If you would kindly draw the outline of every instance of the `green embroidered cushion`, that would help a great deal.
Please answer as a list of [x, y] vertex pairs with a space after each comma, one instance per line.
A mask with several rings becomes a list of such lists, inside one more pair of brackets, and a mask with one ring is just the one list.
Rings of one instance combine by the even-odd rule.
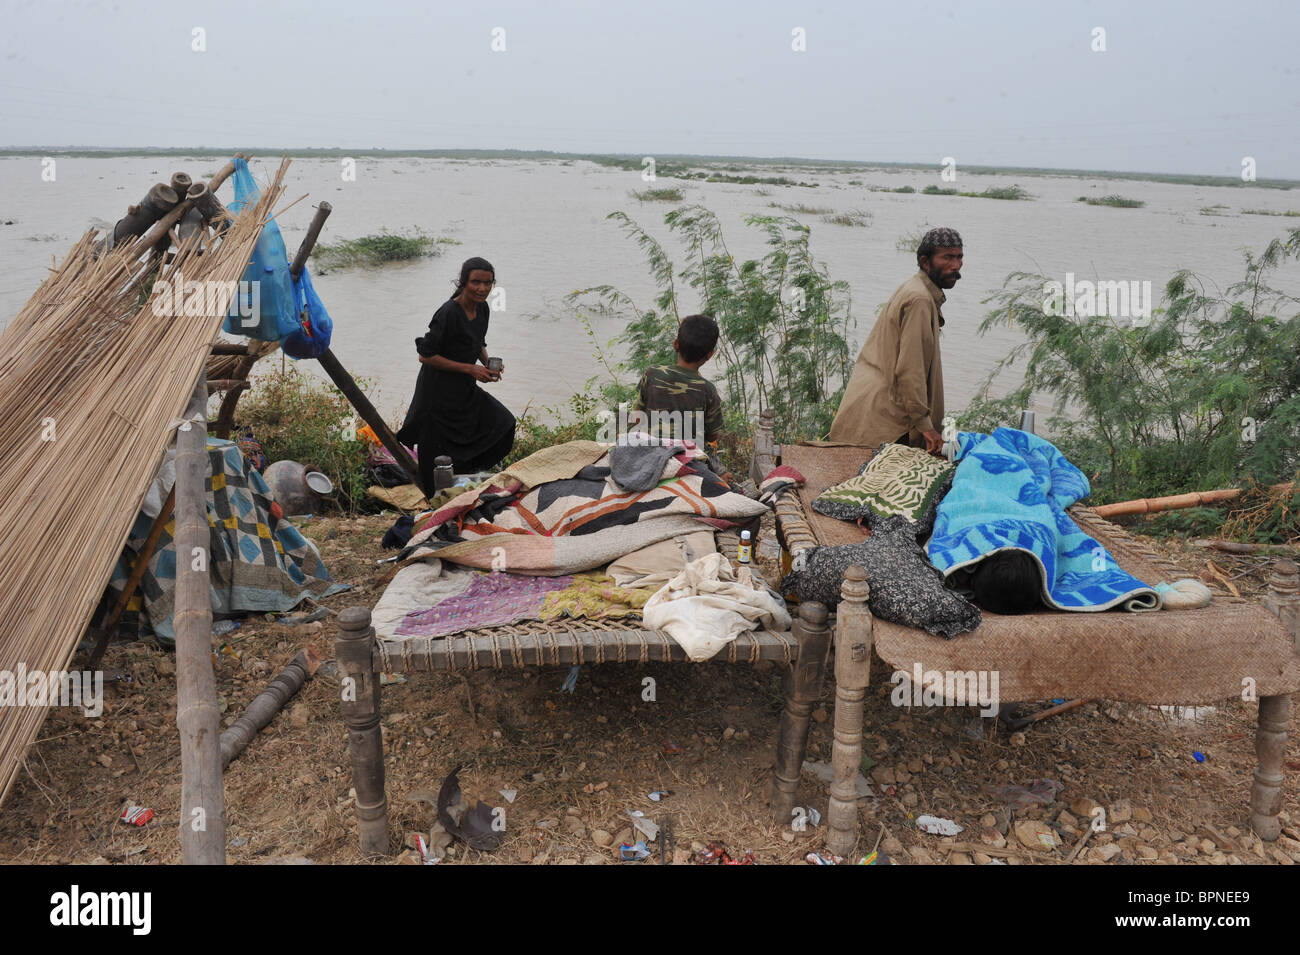
[[823, 492], [811, 505], [815, 511], [837, 519], [851, 521], [900, 515], [918, 524], [918, 535], [928, 535], [933, 526], [935, 509], [950, 484], [956, 466], [921, 449], [886, 442], [855, 476]]

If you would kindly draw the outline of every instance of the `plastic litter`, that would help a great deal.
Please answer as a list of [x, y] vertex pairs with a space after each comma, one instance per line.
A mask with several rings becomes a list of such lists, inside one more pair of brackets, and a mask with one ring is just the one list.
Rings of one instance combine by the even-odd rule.
[[808, 864], [815, 865], [825, 865], [823, 866], [837, 865], [843, 862], [843, 857], [831, 854], [829, 851], [824, 850], [821, 852], [810, 852], [805, 855], [805, 860]]
[[508, 804], [512, 804], [517, 796], [517, 790], [513, 789], [503, 789], [499, 791], [500, 795], [505, 799]]
[[148, 808], [137, 806], [128, 806], [124, 809], [120, 819], [121, 822], [138, 827], [144, 827], [148, 822], [154, 818], [154, 811]]
[[930, 815], [923, 815], [916, 818], [917, 828], [928, 833], [946, 836], [954, 836], [963, 831], [963, 827], [950, 820]]
[[574, 665], [570, 670], [560, 688], [562, 692], [568, 691], [572, 695], [575, 689], [580, 670], [580, 665]]
[[[815, 762], [803, 761], [802, 770], [810, 773], [823, 783], [829, 785], [834, 782], [834, 770], [828, 762]], [[873, 795], [870, 783], [860, 771], [854, 779], [856, 793], [859, 798], [868, 797]]]
[[233, 632], [241, 627], [241, 622], [232, 620], [221, 620], [213, 622], [210, 633], [214, 636], [221, 636]]
[[626, 814], [630, 817], [634, 828], [645, 836], [647, 841], [653, 842], [658, 837], [659, 831], [659, 826], [654, 822], [645, 816], [645, 814], [639, 810], [626, 810]]
[[625, 843], [620, 846], [620, 860], [626, 862], [641, 862], [650, 857], [651, 854], [644, 841], [639, 841], [634, 844], [627, 844]]
[[669, 790], [656, 790], [649, 793], [648, 798], [652, 801], [657, 802], [666, 797], [673, 795], [673, 791]]
[[752, 850], [748, 851], [739, 859], [734, 858], [728, 853], [724, 844], [716, 842], [710, 842], [705, 850], [697, 851], [695, 860], [696, 864], [752, 865], [757, 864], [754, 858]]
[[1205, 754], [1199, 751], [1193, 751], [1193, 758], [1199, 763], [1205, 762], [1207, 758]]
[[495, 826], [496, 815], [486, 803], [479, 802], [471, 806], [465, 802], [459, 783], [458, 775], [463, 765], [456, 767], [443, 782], [437, 797], [437, 810], [438, 820], [446, 831], [467, 844], [470, 848], [489, 851], [498, 848], [502, 840], [502, 831]]
[[[222, 327], [225, 332], [268, 341], [279, 341], [299, 328], [298, 312], [295, 306], [295, 291], [289, 268], [287, 249], [275, 220], [269, 220], [258, 237], [248, 265], [241, 278], [244, 283], [238, 296], [232, 302]], [[230, 214], [237, 215], [244, 207], [255, 204], [259, 195], [257, 184], [244, 158], [236, 158], [232, 182], [235, 198], [229, 207]], [[257, 313], [244, 318], [240, 314], [241, 307], [247, 315], [253, 302], [258, 305]]]

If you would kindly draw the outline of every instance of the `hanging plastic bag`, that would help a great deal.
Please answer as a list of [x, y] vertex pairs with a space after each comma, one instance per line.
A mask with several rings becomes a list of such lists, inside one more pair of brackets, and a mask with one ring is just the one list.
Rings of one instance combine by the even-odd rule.
[[296, 359], [316, 358], [329, 348], [332, 331], [332, 321], [322, 302], [314, 291], [308, 269], [304, 267], [298, 279], [293, 283], [299, 319], [295, 328], [282, 339], [281, 348], [288, 355]]
[[[290, 276], [286, 247], [277, 224], [271, 219], [263, 228], [223, 325], [223, 331], [265, 341], [279, 341], [298, 328], [298, 311], [295, 306], [294, 284]], [[258, 200], [259, 190], [245, 160], [237, 157], [233, 177], [235, 200], [228, 208], [234, 216]]]

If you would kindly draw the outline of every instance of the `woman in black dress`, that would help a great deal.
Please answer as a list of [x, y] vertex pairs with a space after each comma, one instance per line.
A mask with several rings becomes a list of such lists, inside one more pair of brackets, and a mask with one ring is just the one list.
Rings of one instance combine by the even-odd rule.
[[489, 359], [485, 343], [490, 311], [487, 300], [496, 279], [493, 267], [484, 259], [476, 257], [464, 261], [453, 296], [434, 313], [427, 333], [415, 341], [421, 368], [406, 420], [397, 436], [403, 443], [418, 445], [418, 459], [421, 477], [426, 490], [433, 489], [434, 457], [448, 455], [458, 473], [486, 469], [503, 459], [514, 445], [516, 419], [501, 403], [477, 385], [501, 380], [503, 369], [493, 370], [487, 367]]

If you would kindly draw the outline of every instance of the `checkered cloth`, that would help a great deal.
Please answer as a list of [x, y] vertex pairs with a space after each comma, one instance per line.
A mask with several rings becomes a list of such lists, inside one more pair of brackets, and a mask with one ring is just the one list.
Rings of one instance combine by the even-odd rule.
[[[271, 494], [260, 473], [248, 467], [238, 445], [228, 441], [208, 439], [209, 471], [206, 506], [210, 534], [209, 559], [213, 613], [288, 611], [308, 596], [320, 598], [349, 588], [333, 583], [316, 549], [287, 519], [276, 519], [270, 515]], [[141, 637], [152, 632], [162, 645], [174, 644], [173, 616], [176, 578], [175, 517], [167, 522], [150, 563], [118, 626]], [[133, 526], [124, 551], [110, 578], [108, 600], [117, 600], [154, 520], [142, 512]], [[163, 497], [170, 488], [170, 476], [160, 489]]]

